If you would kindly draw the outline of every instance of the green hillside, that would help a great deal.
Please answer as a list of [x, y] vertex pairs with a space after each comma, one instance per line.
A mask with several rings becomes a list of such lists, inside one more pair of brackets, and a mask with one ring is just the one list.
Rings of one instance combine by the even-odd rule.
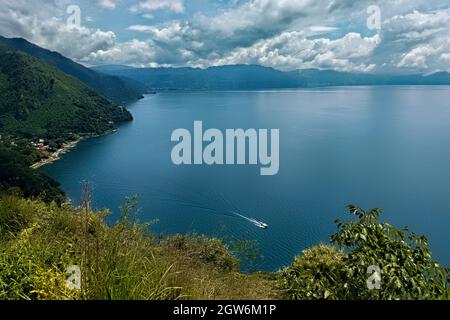
[[35, 139], [39, 138], [50, 139], [64, 138], [70, 135], [101, 134], [115, 128], [116, 122], [131, 120], [131, 115], [126, 109], [116, 106], [74, 78], [22, 52], [4, 48], [0, 48], [0, 133], [22, 138]]
[[76, 78], [108, 99], [117, 103], [125, 103], [142, 98], [142, 85], [124, 78], [107, 75], [90, 69], [69, 59], [58, 53], [40, 47], [21, 38], [7, 38], [0, 36], [0, 45], [12, 49], [18, 50], [26, 53], [49, 65], [56, 67], [63, 72]]
[[[131, 120], [132, 116], [127, 110], [112, 103], [98, 94], [78, 80], [22, 52], [11, 49], [0, 47], [0, 194], [7, 192], [22, 195], [26, 197], [38, 197], [46, 202], [55, 201], [59, 203], [64, 202], [64, 192], [59, 188], [59, 184], [48, 177], [29, 168], [33, 164], [50, 156], [67, 142], [75, 140], [83, 136], [89, 136], [103, 134], [115, 129], [118, 122]], [[43, 147], [37, 148], [31, 144], [44, 140]]]

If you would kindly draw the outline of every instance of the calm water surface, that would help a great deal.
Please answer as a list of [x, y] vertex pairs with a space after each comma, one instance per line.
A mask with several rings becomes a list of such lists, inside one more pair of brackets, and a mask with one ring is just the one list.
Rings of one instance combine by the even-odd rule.
[[[409, 226], [413, 231], [428, 235], [436, 258], [450, 266], [450, 107], [450, 87], [352, 87], [286, 91], [164, 93], [149, 96], [129, 107], [135, 118], [134, 122], [122, 125], [117, 133], [83, 142], [61, 160], [42, 169], [60, 182], [70, 198], [77, 202], [80, 196], [80, 181], [89, 180], [94, 184], [95, 207], [112, 209], [111, 221], [117, 217], [118, 208], [127, 196], [139, 194], [143, 220], [159, 219], [159, 223], [152, 227], [154, 231], [171, 234], [193, 232], [258, 241], [260, 250], [264, 257], [258, 264], [261, 269], [274, 270], [289, 263], [302, 249], [328, 240], [336, 230], [333, 220], [349, 218], [345, 206], [352, 203], [365, 208], [384, 207], [383, 218], [398, 227]], [[259, 176], [259, 166], [173, 166], [170, 156], [173, 143], [169, 140], [173, 130], [179, 128], [192, 129], [194, 120], [202, 120], [205, 128], [280, 128], [280, 173], [275, 176]], [[231, 209], [270, 224], [269, 230], [262, 230], [241, 218], [228, 214]], [[211, 211], [199, 207], [215, 209]]]

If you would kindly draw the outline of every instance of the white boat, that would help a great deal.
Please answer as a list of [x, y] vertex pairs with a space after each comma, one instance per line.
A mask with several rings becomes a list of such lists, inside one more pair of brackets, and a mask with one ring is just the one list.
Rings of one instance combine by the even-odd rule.
[[236, 212], [230, 212], [252, 223], [256, 226], [262, 229], [268, 229], [268, 224], [265, 223], [252, 218], [247, 217]]
[[256, 221], [255, 224], [257, 227], [264, 229], [268, 229], [268, 225], [267, 224], [262, 222]]

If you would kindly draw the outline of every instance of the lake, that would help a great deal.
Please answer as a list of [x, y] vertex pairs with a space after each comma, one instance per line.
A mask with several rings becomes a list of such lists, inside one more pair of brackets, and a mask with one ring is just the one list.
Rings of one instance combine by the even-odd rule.
[[[293, 257], [309, 246], [327, 242], [336, 229], [334, 219], [351, 219], [344, 206], [354, 204], [367, 209], [378, 207], [385, 209], [381, 218], [397, 227], [409, 226], [414, 232], [429, 236], [435, 258], [450, 266], [450, 96], [450, 86], [404, 87], [381, 87], [349, 87], [270, 91], [230, 92], [170, 92], [150, 95], [128, 107], [136, 120], [123, 125], [115, 134], [83, 141], [60, 160], [41, 169], [57, 180], [75, 203], [79, 202], [81, 181], [90, 180], [94, 187], [94, 204], [96, 208], [111, 208], [110, 222], [117, 218], [119, 206], [125, 202], [125, 197], [138, 194], [142, 221], [158, 218], [159, 222], [151, 227], [155, 232], [168, 234], [193, 232], [233, 239], [256, 240], [263, 257], [256, 265], [263, 270], [275, 270], [292, 262]], [[260, 176], [258, 166], [175, 166], [171, 160], [171, 133], [178, 128], [192, 129], [195, 120], [201, 120], [205, 128], [251, 128], [280, 129], [280, 170], [276, 176]], [[230, 211], [235, 211], [268, 224], [269, 228], [265, 231]]]

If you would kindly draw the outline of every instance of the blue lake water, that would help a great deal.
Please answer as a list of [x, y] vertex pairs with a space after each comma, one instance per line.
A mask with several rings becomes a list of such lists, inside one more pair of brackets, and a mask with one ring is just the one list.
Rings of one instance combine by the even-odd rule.
[[[275, 270], [290, 263], [294, 256], [309, 246], [328, 241], [336, 229], [333, 220], [350, 218], [344, 206], [353, 204], [366, 208], [380, 207], [384, 209], [383, 219], [398, 227], [409, 226], [414, 232], [428, 235], [435, 258], [450, 266], [450, 113], [450, 87], [401, 87], [351, 87], [298, 90], [242, 92], [188, 92], [151, 95], [129, 107], [135, 118], [134, 122], [125, 124], [114, 134], [84, 141], [61, 160], [42, 169], [62, 184], [69, 197], [77, 202], [80, 196], [80, 181], [90, 180], [94, 187], [94, 203], [97, 208], [112, 208], [111, 220], [117, 217], [117, 209], [128, 195], [140, 194], [141, 220], [160, 219], [152, 230], [168, 234], [192, 232], [258, 241], [260, 250], [264, 257], [258, 264], [263, 270]], [[171, 161], [171, 150], [174, 145], [170, 140], [172, 131], [178, 128], [192, 129], [194, 120], [202, 120], [204, 128], [280, 128], [280, 170], [277, 176], [260, 176], [258, 166], [174, 166]], [[269, 230], [262, 230], [241, 218], [228, 214], [231, 209], [270, 224]], [[214, 208], [217, 212], [205, 210], [200, 207]]]

